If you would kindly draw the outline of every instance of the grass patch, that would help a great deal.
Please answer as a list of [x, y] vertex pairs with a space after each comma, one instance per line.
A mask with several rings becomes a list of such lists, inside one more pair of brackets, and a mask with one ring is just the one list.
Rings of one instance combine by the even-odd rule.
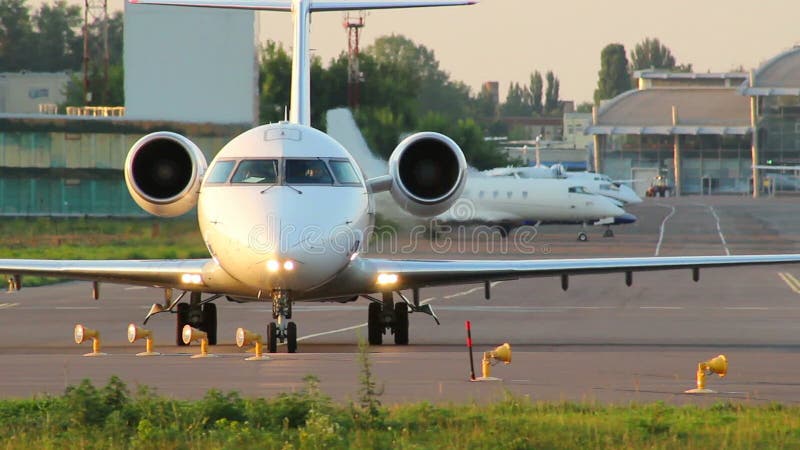
[[271, 449], [370, 448], [487, 448], [607, 449], [648, 448], [668, 449], [743, 448], [798, 448], [800, 444], [800, 407], [778, 405], [754, 406], [721, 403], [708, 407], [672, 406], [661, 403], [616, 406], [570, 403], [539, 403], [509, 395], [503, 400], [492, 404], [438, 405], [422, 402], [388, 407], [372, 404], [382, 420], [363, 420], [364, 406], [359, 404], [337, 405], [320, 391], [317, 378], [308, 376], [304, 390], [271, 398], [243, 398], [238, 393], [210, 390], [203, 399], [195, 401], [175, 400], [157, 395], [151, 388], [141, 387], [133, 394], [118, 378], [112, 377], [106, 386], [96, 388], [88, 381], [68, 388], [63, 395], [0, 401], [0, 445], [4, 448], [264, 448]]

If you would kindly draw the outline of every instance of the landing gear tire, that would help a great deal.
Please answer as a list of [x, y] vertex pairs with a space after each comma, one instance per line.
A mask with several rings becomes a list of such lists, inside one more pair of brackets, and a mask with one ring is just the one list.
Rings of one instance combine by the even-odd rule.
[[202, 306], [202, 329], [207, 333], [208, 345], [217, 345], [217, 309], [215, 304], [212, 303], [208, 303]]
[[189, 304], [185, 303], [178, 303], [177, 307], [176, 330], [176, 344], [179, 346], [185, 346], [189, 344], [184, 343], [182, 336], [184, 326], [189, 323]]
[[267, 327], [267, 345], [269, 353], [277, 353], [277, 324], [274, 322], [270, 322]]
[[588, 236], [587, 233], [583, 232], [580, 232], [578, 235], [578, 241], [583, 242], [587, 241], [588, 240]]
[[395, 320], [394, 331], [394, 339], [396, 345], [408, 345], [409, 339], [409, 331], [408, 308], [406, 304], [401, 302], [399, 302], [394, 305]]
[[382, 305], [378, 303], [370, 303], [368, 309], [368, 341], [369, 345], [382, 345], [383, 328], [382, 317]]
[[287, 353], [296, 353], [297, 347], [297, 328], [295, 322], [288, 322], [286, 331], [287, 335]]
[[603, 236], [603, 237], [607, 238], [611, 238], [614, 237], [614, 233], [612, 229], [611, 228], [607, 228], [604, 233]]

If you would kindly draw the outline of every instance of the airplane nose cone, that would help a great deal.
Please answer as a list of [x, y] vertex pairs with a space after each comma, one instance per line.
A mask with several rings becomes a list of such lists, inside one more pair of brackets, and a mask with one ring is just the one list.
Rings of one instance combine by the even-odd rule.
[[614, 223], [615, 225], [624, 224], [629, 224], [634, 223], [639, 219], [634, 215], [629, 213], [625, 213], [623, 214], [615, 217], [614, 219]]

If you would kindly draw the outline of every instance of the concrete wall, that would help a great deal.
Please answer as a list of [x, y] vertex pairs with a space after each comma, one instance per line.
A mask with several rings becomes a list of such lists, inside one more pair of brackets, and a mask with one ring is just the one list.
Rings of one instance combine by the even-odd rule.
[[64, 72], [47, 73], [18, 72], [20, 73], [0, 73], [0, 113], [26, 114], [33, 113], [38, 113], [38, 104], [60, 104], [66, 100], [64, 92], [71, 75]]
[[164, 120], [190, 122], [253, 124], [257, 123], [257, 82], [255, 16], [254, 11], [245, 11], [141, 5], [125, 2], [124, 48], [126, 117], [136, 120]]

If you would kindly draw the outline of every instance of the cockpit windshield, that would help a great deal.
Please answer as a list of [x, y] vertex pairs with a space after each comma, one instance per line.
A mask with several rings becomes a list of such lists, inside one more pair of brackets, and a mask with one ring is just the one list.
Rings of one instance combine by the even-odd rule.
[[582, 186], [573, 186], [568, 189], [569, 194], [570, 193], [583, 194], [591, 194]]
[[286, 174], [285, 179], [287, 184], [333, 184], [333, 179], [324, 161], [319, 159], [287, 159], [285, 163]]
[[349, 161], [343, 160], [330, 160], [329, 163], [337, 181], [342, 184], [358, 184], [360, 181], [353, 167]]
[[232, 183], [276, 183], [278, 171], [277, 168], [277, 160], [268, 159], [262, 160], [245, 160], [241, 161], [231, 180]]

